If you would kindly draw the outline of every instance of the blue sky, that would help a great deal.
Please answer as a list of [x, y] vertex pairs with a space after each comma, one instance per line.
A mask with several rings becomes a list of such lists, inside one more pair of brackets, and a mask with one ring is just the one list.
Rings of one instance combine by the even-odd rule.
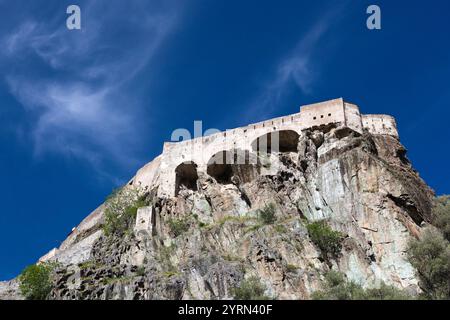
[[[0, 1], [0, 178], [0, 280], [14, 277], [26, 266], [54, 247], [116, 187], [125, 182], [143, 165], [161, 152], [163, 142], [169, 140], [172, 131], [177, 128], [193, 129], [193, 120], [202, 120], [205, 128], [227, 129], [272, 117], [297, 112], [300, 105], [340, 97], [359, 105], [363, 113], [387, 113], [396, 117], [401, 138], [415, 167], [428, 184], [439, 194], [450, 193], [450, 183], [448, 174], [450, 99], [449, 81], [450, 75], [450, 2], [445, 0], [425, 1], [367, 1], [361, 0], [317, 1], [200, 1], [76, 0]], [[81, 7], [82, 30], [70, 31], [65, 27], [66, 9], [72, 3]], [[382, 30], [371, 31], [366, 28], [366, 8], [371, 4], [380, 5], [382, 15]]]

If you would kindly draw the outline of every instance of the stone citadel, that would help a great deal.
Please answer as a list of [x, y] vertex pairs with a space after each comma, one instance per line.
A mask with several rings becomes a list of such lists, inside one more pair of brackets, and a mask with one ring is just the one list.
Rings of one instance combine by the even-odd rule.
[[[398, 139], [398, 133], [395, 119], [391, 116], [374, 114], [366, 115], [361, 114], [357, 105], [349, 103], [340, 98], [323, 102], [302, 106], [298, 113], [272, 119], [219, 133], [178, 142], [165, 142], [162, 153], [138, 171], [128, 184], [145, 188], [159, 187], [157, 193], [159, 198], [171, 198], [177, 196], [181, 189], [197, 190], [197, 180], [200, 175], [207, 175], [224, 184], [233, 183], [234, 172], [233, 163], [240, 163], [236, 167], [243, 165], [253, 165], [252, 156], [262, 149], [271, 151], [290, 152], [297, 152], [299, 139], [307, 130], [324, 129], [333, 127], [362, 134], [364, 130], [376, 135], [388, 135]], [[59, 248], [55, 248], [42, 257], [39, 261], [57, 260], [64, 264], [80, 263], [89, 259], [93, 243], [101, 236], [102, 231], [97, 228], [103, 217], [104, 203], [83, 220], [69, 235], [63, 242]], [[139, 209], [136, 221], [135, 232], [145, 231], [150, 233], [154, 222], [154, 207], [146, 207]], [[263, 167], [262, 175], [275, 173]], [[270, 145], [275, 135], [277, 146]], [[266, 148], [260, 148], [263, 143]]]
[[[177, 195], [180, 185], [184, 183], [188, 187], [195, 188], [195, 178], [200, 173], [205, 173], [215, 178], [226, 179], [225, 174], [226, 165], [236, 163], [237, 159], [231, 159], [236, 150], [240, 150], [243, 158], [252, 152], [260, 150], [260, 141], [264, 141], [265, 146], [270, 145], [270, 141], [277, 140], [277, 151], [296, 151], [298, 139], [304, 130], [318, 128], [331, 125], [346, 127], [361, 134], [364, 128], [372, 134], [381, 134], [394, 136], [398, 138], [398, 134], [395, 120], [392, 116], [375, 114], [367, 115], [361, 114], [357, 105], [349, 103], [340, 98], [328, 101], [302, 106], [298, 113], [272, 119], [219, 133], [180, 142], [165, 142], [160, 161], [160, 186], [158, 192], [159, 197], [171, 197]], [[243, 161], [249, 163], [251, 159]]]

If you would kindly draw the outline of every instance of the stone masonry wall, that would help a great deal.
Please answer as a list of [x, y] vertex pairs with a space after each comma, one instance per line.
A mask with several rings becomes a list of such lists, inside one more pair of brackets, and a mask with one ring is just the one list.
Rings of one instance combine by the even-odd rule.
[[252, 150], [251, 145], [257, 139], [269, 133], [285, 130], [292, 130], [301, 135], [303, 130], [326, 125], [333, 123], [347, 127], [361, 134], [363, 127], [367, 127], [371, 133], [392, 135], [398, 137], [395, 121], [392, 117], [384, 115], [377, 115], [361, 116], [358, 106], [347, 102], [341, 98], [333, 100], [302, 106], [299, 113], [272, 119], [219, 133], [207, 136], [179, 142], [165, 142], [160, 162], [160, 187], [158, 191], [158, 197], [170, 197], [175, 195], [176, 185], [176, 169], [180, 164], [188, 162], [194, 163], [198, 172], [206, 173], [208, 163], [213, 156], [220, 152], [230, 150]]

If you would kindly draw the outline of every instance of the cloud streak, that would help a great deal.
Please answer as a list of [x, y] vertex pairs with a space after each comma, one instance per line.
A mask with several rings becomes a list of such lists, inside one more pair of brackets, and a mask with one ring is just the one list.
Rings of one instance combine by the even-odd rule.
[[295, 46], [291, 53], [281, 59], [276, 65], [275, 71], [262, 88], [259, 93], [254, 96], [248, 104], [246, 116], [248, 118], [255, 114], [259, 114], [261, 118], [266, 118], [272, 116], [273, 111], [278, 107], [287, 93], [290, 87], [294, 86], [306, 95], [312, 94], [314, 89], [314, 85], [321, 74], [321, 64], [313, 57], [333, 24], [337, 22], [337, 18], [342, 12], [347, 3], [339, 7], [327, 12], [306, 32], [301, 37]]
[[[179, 20], [179, 7], [168, 3], [153, 5], [139, 1], [132, 1], [132, 15], [128, 13], [121, 2], [112, 2], [108, 5], [89, 1], [79, 5], [82, 9], [82, 31], [68, 31], [60, 19], [53, 19], [44, 23], [29, 19], [25, 21], [15, 30], [4, 37], [1, 42], [5, 49], [1, 56], [2, 62], [6, 67], [5, 79], [11, 92], [24, 108], [31, 122], [29, 132], [34, 144], [34, 154], [38, 157], [50, 152], [86, 160], [98, 170], [102, 171], [105, 160], [123, 166], [133, 166], [139, 161], [133, 155], [139, 139], [140, 114], [147, 105], [134, 101], [138, 100], [128, 88], [137, 74], [152, 63], [154, 55], [161, 47], [164, 40]], [[35, 69], [44, 70], [37, 75]]]

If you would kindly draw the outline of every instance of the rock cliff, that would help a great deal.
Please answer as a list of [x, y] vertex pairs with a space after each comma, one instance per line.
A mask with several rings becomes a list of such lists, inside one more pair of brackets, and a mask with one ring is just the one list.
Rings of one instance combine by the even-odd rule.
[[[146, 165], [124, 188], [139, 190], [140, 204], [136, 218], [132, 215], [122, 232], [104, 233], [108, 203], [100, 207], [84, 220], [56, 252], [43, 259], [56, 260], [60, 263], [54, 274], [54, 288], [50, 295], [50, 299], [233, 299], [235, 289], [245, 280], [255, 275], [264, 286], [266, 296], [278, 299], [309, 299], [312, 292], [319, 289], [325, 273], [331, 269], [341, 271], [350, 279], [366, 287], [374, 287], [383, 282], [414, 293], [420, 291], [414, 269], [406, 259], [405, 252], [407, 242], [421, 233], [424, 225], [429, 222], [433, 193], [412, 167], [406, 156], [406, 151], [397, 138], [389, 135], [360, 134], [346, 127], [330, 125], [321, 128], [304, 130], [298, 142], [297, 149], [279, 153], [257, 154], [257, 165], [230, 165], [231, 178], [222, 180], [206, 174], [199, 174], [194, 184], [181, 185], [177, 197], [161, 198], [157, 197], [159, 158]], [[307, 226], [314, 221], [322, 221], [342, 235], [339, 253], [329, 258], [311, 238]], [[260, 218], [264, 212], [274, 216], [268, 221]]]

